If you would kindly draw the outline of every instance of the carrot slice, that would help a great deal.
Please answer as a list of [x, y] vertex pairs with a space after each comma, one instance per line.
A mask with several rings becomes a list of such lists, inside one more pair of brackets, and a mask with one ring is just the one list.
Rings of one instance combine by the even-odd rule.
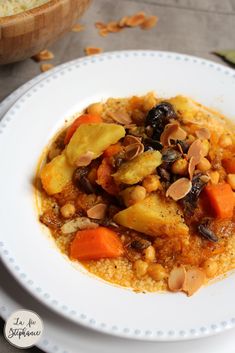
[[91, 229], [81, 230], [77, 232], [75, 237], [71, 244], [70, 249], [70, 257], [74, 259], [83, 260], [97, 260], [103, 258], [115, 258], [120, 256], [124, 254], [124, 249], [122, 243], [117, 234], [113, 231], [107, 228], [103, 227], [97, 227], [99, 228]]
[[75, 120], [69, 127], [66, 133], [65, 139], [64, 140], [64, 144], [68, 144], [71, 138], [77, 129], [81, 124], [98, 123], [102, 122], [102, 120], [100, 116], [99, 115], [91, 114], [84, 114], [75, 119]]
[[120, 142], [119, 142], [115, 144], [110, 146], [105, 150], [103, 155], [108, 158], [113, 156], [117, 154], [123, 150], [123, 148]]
[[97, 178], [96, 182], [106, 191], [110, 194], [113, 195], [117, 195], [117, 194], [119, 191], [119, 189], [117, 185], [116, 185], [112, 176], [113, 171], [113, 167], [110, 164], [107, 158], [103, 158], [102, 162], [98, 168], [97, 173]]
[[227, 173], [235, 173], [235, 155], [234, 157], [226, 159], [224, 159], [222, 163]]
[[234, 204], [234, 198], [232, 189], [230, 185], [226, 183], [222, 183], [224, 184], [211, 185], [207, 185], [205, 189], [205, 192], [208, 198], [208, 200], [213, 211], [216, 217], [221, 219], [232, 218], [233, 214]]

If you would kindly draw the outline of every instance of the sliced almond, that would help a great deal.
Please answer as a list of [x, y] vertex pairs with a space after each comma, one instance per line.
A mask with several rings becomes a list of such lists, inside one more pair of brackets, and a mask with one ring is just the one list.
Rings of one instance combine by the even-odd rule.
[[103, 37], [106, 37], [108, 34], [109, 33], [106, 27], [105, 28], [101, 28], [99, 31], [99, 35]]
[[129, 20], [129, 16], [126, 16], [122, 17], [118, 24], [119, 24], [120, 27], [124, 27], [127, 26], [127, 21]]
[[140, 154], [144, 152], [144, 146], [140, 143], [134, 143], [125, 147], [125, 157], [127, 160], [131, 160], [138, 156]]
[[102, 29], [106, 28], [106, 24], [102, 22], [97, 22], [96, 21], [95, 26], [97, 29]]
[[191, 157], [189, 161], [188, 167], [188, 171], [190, 178], [190, 180], [192, 180], [195, 169], [197, 163], [195, 163], [195, 161], [194, 157]]
[[88, 166], [91, 162], [93, 160], [94, 154], [93, 152], [89, 151], [87, 152], [83, 155], [79, 157], [76, 161], [76, 165], [77, 167]]
[[151, 28], [155, 27], [158, 21], [158, 17], [156, 16], [151, 16], [147, 17], [143, 23], [142, 22], [141, 29], [146, 30], [153, 29]]
[[189, 269], [186, 273], [185, 281], [183, 285], [183, 291], [187, 293], [188, 297], [189, 296], [193, 295], [204, 283], [205, 281], [205, 273], [201, 270], [197, 268], [191, 268], [193, 269]]
[[162, 134], [161, 133], [160, 142], [165, 146], [170, 145], [170, 140], [185, 140], [187, 136], [187, 133], [180, 127], [178, 123], [171, 123], [166, 125], [164, 130]]
[[168, 286], [170, 290], [174, 292], [178, 292], [182, 290], [185, 280], [186, 275], [186, 271], [184, 267], [182, 266], [178, 267], [174, 267], [171, 271], [168, 280]]
[[107, 206], [106, 204], [101, 203], [92, 207], [88, 210], [87, 211], [87, 215], [89, 218], [96, 219], [104, 219], [106, 214]]
[[141, 144], [141, 138], [131, 135], [126, 135], [123, 141], [123, 145], [125, 146], [129, 146], [128, 145], [136, 143]]
[[107, 28], [108, 32], [114, 33], [118, 32], [122, 30], [122, 27], [119, 26], [118, 22], [112, 21], [113, 22], [109, 22], [107, 25]]
[[89, 56], [92, 55], [98, 54], [102, 52], [103, 51], [102, 48], [96, 47], [86, 47], [84, 50], [85, 54]]
[[125, 124], [124, 127], [126, 129], [132, 129], [137, 127], [137, 125], [133, 123], [129, 123], [131, 124]]
[[141, 25], [145, 22], [146, 16], [144, 12], [139, 12], [134, 15], [130, 17], [126, 20], [126, 25], [130, 27], [136, 27]]
[[54, 68], [54, 65], [50, 64], [42, 64], [41, 66], [40, 64], [40, 68], [41, 72], [45, 72], [50, 70]]
[[71, 30], [73, 31], [71, 32], [79, 32], [84, 31], [85, 28], [86, 27], [78, 23], [74, 25]]
[[44, 50], [43, 50], [37, 54], [33, 56], [32, 55], [32, 59], [38, 62], [48, 60], [50, 60], [54, 58], [54, 54], [50, 51], [46, 49]]
[[210, 139], [211, 134], [209, 130], [206, 128], [201, 128], [195, 132], [196, 136], [200, 139], [208, 139], [206, 140]]
[[112, 119], [120, 124], [124, 125], [129, 124], [133, 123], [132, 122], [132, 120], [130, 116], [127, 112], [123, 111], [117, 111], [115, 112], [109, 111], [108, 114]]
[[167, 190], [166, 192], [166, 196], [171, 198], [176, 201], [181, 199], [185, 197], [190, 191], [192, 187], [192, 182], [187, 178], [180, 178], [172, 184], [170, 186]]
[[196, 139], [190, 146], [187, 154], [187, 158], [190, 160], [193, 156], [194, 157], [194, 161], [196, 164], [197, 165], [200, 161], [203, 156], [203, 148], [202, 143], [200, 139]]

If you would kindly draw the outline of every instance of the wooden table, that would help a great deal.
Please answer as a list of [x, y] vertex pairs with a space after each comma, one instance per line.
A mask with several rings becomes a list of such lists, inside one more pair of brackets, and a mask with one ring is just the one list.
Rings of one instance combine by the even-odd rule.
[[[224, 49], [235, 49], [235, 39], [234, 35], [235, 21], [235, 0], [121, 0], [117, 1], [109, 0], [94, 0], [92, 5], [80, 22], [85, 25], [85, 30], [79, 33], [71, 32], [50, 48], [56, 57], [50, 63], [57, 65], [84, 55], [84, 48], [88, 46], [100, 47], [105, 51], [129, 49], [151, 49], [173, 51], [194, 55], [220, 62], [222, 60], [211, 53], [214, 51]], [[106, 37], [100, 37], [94, 25], [97, 20], [106, 22], [119, 19], [125, 15], [131, 15], [139, 11], [144, 11], [149, 14], [159, 16], [159, 21], [156, 27], [149, 31], [144, 31], [137, 28], [125, 30], [119, 33], [111, 34]], [[40, 65], [29, 59], [20, 63], [0, 67], [0, 101], [24, 83], [40, 73]], [[0, 353], [16, 353], [20, 350], [10, 346], [1, 336], [0, 343]], [[19, 351], [23, 352], [34, 353], [41, 351], [36, 348]]]

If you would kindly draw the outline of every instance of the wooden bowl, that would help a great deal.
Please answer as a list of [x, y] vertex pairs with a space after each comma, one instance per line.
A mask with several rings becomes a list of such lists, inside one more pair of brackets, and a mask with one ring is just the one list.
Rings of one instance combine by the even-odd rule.
[[75, 22], [84, 12], [87, 8], [91, 0], [52, 0], [38, 7], [12, 16], [2, 17], [0, 19], [0, 64], [5, 64], [20, 61], [33, 55], [46, 48], [66, 32], [71, 30], [72, 26]]

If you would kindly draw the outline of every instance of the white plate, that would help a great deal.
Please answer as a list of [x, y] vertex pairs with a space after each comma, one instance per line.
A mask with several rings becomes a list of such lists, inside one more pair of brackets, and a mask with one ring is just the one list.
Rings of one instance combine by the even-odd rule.
[[232, 118], [235, 114], [234, 98], [235, 86], [235, 75], [234, 71], [217, 64], [200, 59], [173, 53], [140, 51], [136, 52], [117, 52], [79, 60], [51, 74], [31, 89], [9, 110], [0, 126], [1, 135], [0, 142], [1, 175], [0, 192], [3, 201], [0, 205], [1, 239], [0, 247], [3, 260], [14, 275], [30, 292], [46, 304], [66, 317], [91, 328], [112, 334], [146, 340], [175, 340], [205, 336], [216, 333], [235, 326], [235, 307], [233, 298], [234, 284], [234, 275], [203, 289], [190, 299], [180, 294], [137, 294], [132, 291], [113, 286], [75, 269], [65, 257], [61, 255], [42, 230], [37, 220], [32, 192], [31, 182], [37, 161], [44, 146], [62, 124], [65, 118], [82, 109], [90, 102], [113, 96], [126, 96], [145, 93], [150, 90], [156, 90], [159, 95], [171, 96], [179, 93], [188, 95], [206, 105], [217, 109]]

